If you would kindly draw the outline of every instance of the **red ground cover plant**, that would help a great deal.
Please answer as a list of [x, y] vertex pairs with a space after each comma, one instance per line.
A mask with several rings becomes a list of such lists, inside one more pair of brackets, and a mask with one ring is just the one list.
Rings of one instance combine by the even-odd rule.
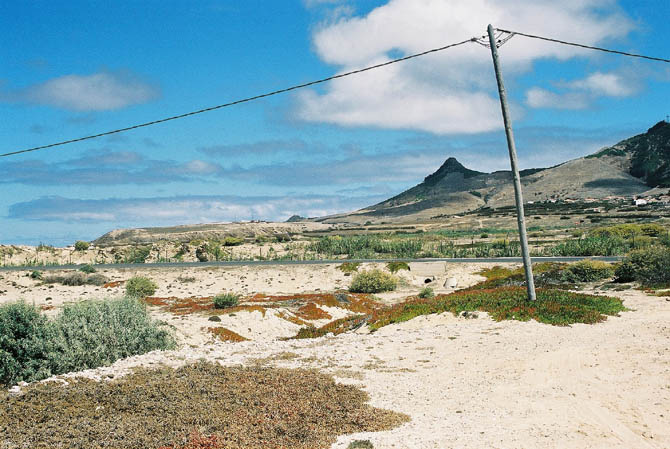
[[195, 430], [191, 434], [189, 442], [183, 446], [162, 446], [157, 449], [226, 449], [222, 442], [221, 443], [216, 435], [206, 436]]
[[247, 341], [248, 339], [226, 328], [220, 327], [209, 327], [208, 331], [223, 341], [236, 342]]

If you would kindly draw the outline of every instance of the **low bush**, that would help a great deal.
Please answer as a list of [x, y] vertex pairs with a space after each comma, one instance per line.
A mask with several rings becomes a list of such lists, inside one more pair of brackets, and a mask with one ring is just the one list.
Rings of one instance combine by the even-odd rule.
[[36, 271], [32, 271], [29, 276], [32, 279], [37, 280], [41, 280], [42, 278], [42, 272], [35, 270]]
[[223, 241], [223, 245], [226, 246], [236, 246], [240, 245], [244, 243], [244, 239], [230, 236], [226, 237]]
[[0, 384], [11, 385], [20, 380], [31, 381], [48, 377], [51, 373], [49, 368], [50, 362], [51, 345], [47, 327], [47, 318], [41, 315], [35, 307], [22, 302], [0, 305]]
[[636, 281], [646, 287], [663, 286], [670, 284], [670, 248], [659, 246], [635, 250], [628, 254], [617, 268], [615, 272], [617, 282], [627, 282]]
[[419, 298], [426, 299], [432, 298], [435, 296], [434, 291], [431, 287], [424, 287], [420, 292], [418, 295]]
[[54, 375], [107, 365], [121, 358], [144, 353], [156, 349], [169, 349], [175, 346], [174, 338], [164, 326], [151, 320], [145, 306], [132, 297], [101, 301], [88, 301], [67, 305], [52, 321], [40, 314], [37, 308], [20, 302], [0, 306], [0, 383], [11, 385], [21, 381], [35, 381]]
[[587, 260], [583, 260], [567, 266], [566, 270], [564, 272], [565, 275], [564, 280], [568, 282], [592, 282], [610, 278], [614, 276], [614, 267], [610, 264], [601, 261]]
[[405, 270], [410, 271], [410, 268], [407, 262], [397, 261], [391, 261], [393, 262], [388, 262], [386, 266], [388, 270], [392, 273], [395, 273], [401, 270]]
[[79, 268], [79, 271], [89, 274], [94, 273], [97, 271], [91, 264], [86, 264]]
[[349, 289], [351, 292], [364, 293], [375, 293], [395, 290], [397, 286], [398, 281], [396, 277], [381, 270], [375, 269], [368, 271], [364, 271], [355, 275]]
[[146, 277], [140, 276], [135, 276], [126, 281], [125, 291], [127, 296], [138, 298], [142, 298], [153, 295], [158, 288], [157, 284], [150, 279]]
[[54, 275], [44, 278], [44, 282], [48, 284], [60, 283], [60, 284], [68, 286], [73, 286], [92, 285], [99, 286], [103, 285], [107, 282], [107, 278], [105, 276], [98, 274], [88, 274], [81, 272], [72, 272], [60, 275]]
[[90, 245], [88, 242], [79, 240], [80, 241], [76, 241], [74, 245], [74, 249], [77, 251], [84, 251], [88, 249]]
[[213, 298], [214, 307], [217, 309], [222, 309], [236, 306], [239, 302], [240, 295], [238, 294], [227, 292], [229, 293], [224, 293], [217, 295]]

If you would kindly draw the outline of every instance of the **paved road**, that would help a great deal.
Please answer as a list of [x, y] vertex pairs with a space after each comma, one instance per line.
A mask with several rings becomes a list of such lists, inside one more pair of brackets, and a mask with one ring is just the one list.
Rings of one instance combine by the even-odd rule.
[[[392, 261], [419, 262], [473, 263], [522, 263], [522, 259], [518, 257], [499, 257], [497, 258], [442, 258], [420, 259], [349, 259], [329, 260], [285, 261], [229, 261], [207, 262], [185, 262], [163, 263], [123, 264], [104, 264], [94, 265], [98, 268], [130, 268], [135, 269], [166, 268], [207, 267], [262, 266], [295, 265], [309, 265], [330, 264], [346, 262], [359, 262], [363, 263], [374, 262], [382, 263]], [[532, 257], [532, 262], [573, 262], [585, 259], [591, 259], [612, 262], [618, 262], [623, 258], [618, 256], [608, 257], [596, 256], [598, 257]], [[45, 270], [77, 269], [82, 265], [51, 265], [45, 266], [0, 267], [0, 271]]]

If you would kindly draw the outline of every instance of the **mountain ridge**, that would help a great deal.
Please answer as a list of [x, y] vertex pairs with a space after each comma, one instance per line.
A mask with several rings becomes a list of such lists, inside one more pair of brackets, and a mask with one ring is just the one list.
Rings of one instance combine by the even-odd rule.
[[[670, 123], [661, 120], [645, 132], [623, 140], [614, 145], [602, 149], [593, 154], [567, 161], [552, 167], [527, 169], [520, 172], [525, 201], [554, 201], [568, 199], [580, 200], [616, 197], [634, 197], [656, 187], [670, 187]], [[480, 172], [466, 167], [453, 157], [448, 157], [438, 169], [424, 178], [422, 182], [386, 200], [357, 211], [318, 219], [323, 222], [360, 222], [365, 219], [382, 217], [395, 218], [405, 216], [409, 219], [421, 219], [436, 215], [465, 213], [481, 207], [495, 207], [512, 205], [514, 200], [511, 171], [503, 170], [490, 173]]]

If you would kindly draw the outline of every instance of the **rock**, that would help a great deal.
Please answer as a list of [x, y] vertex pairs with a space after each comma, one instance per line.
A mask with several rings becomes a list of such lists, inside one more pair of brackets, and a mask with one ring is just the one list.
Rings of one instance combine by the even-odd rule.
[[464, 311], [460, 313], [459, 317], [466, 319], [476, 319], [478, 318], [478, 314], [474, 312], [472, 312]]
[[458, 285], [458, 281], [457, 279], [452, 277], [453, 278], [447, 278], [444, 284], [444, 287], [447, 288], [456, 288]]

